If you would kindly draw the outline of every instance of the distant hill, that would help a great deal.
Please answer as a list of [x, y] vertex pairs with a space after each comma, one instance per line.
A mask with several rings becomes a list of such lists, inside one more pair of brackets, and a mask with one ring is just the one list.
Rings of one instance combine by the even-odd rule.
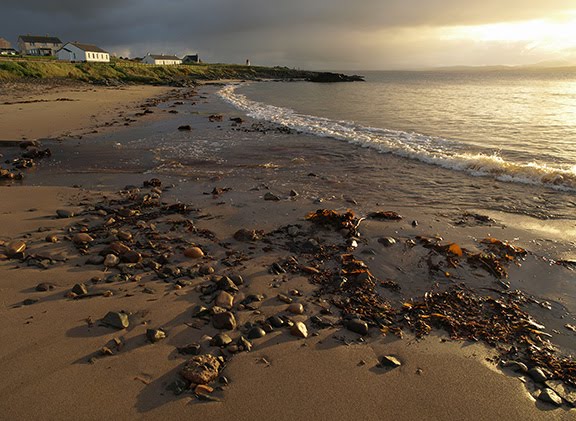
[[529, 71], [533, 70], [536, 71], [545, 69], [555, 71], [571, 71], [571, 69], [576, 69], [576, 63], [562, 60], [556, 61], [547, 61], [526, 65], [520, 65], [516, 66], [506, 65], [474, 66], [463, 66], [465, 65], [455, 66], [435, 67], [426, 69], [425, 71], [456, 72], [499, 72], [516, 71], [520, 70], [525, 71]]

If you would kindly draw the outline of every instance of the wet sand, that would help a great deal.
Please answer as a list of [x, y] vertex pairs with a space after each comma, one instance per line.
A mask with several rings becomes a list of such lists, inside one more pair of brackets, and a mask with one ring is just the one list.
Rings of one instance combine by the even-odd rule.
[[[534, 399], [535, 384], [526, 377], [497, 368], [497, 351], [480, 343], [446, 341], [445, 331], [417, 340], [407, 330], [403, 340], [372, 327], [365, 337], [338, 326], [320, 329], [309, 321], [320, 311], [316, 290], [306, 273], [271, 274], [270, 265], [299, 253], [284, 248], [284, 236], [265, 242], [242, 242], [233, 238], [239, 227], [268, 233], [289, 224], [307, 233], [312, 224], [303, 217], [318, 208], [353, 209], [361, 216], [375, 210], [393, 210], [404, 215], [403, 221], [362, 221], [358, 249], [352, 253], [365, 261], [378, 280], [392, 279], [402, 287], [399, 292], [380, 288], [378, 292], [396, 306], [430, 291], [463, 282], [476, 289], [499, 288], [497, 279], [464, 266], [452, 269], [452, 278], [429, 273], [424, 248], [408, 249], [402, 244], [418, 235], [436, 235], [474, 251], [480, 247], [479, 240], [490, 235], [535, 251], [518, 266], [510, 265], [508, 284], [552, 305], [549, 311], [534, 303], [527, 306], [566, 353], [575, 352], [575, 335], [563, 327], [574, 320], [573, 270], [543, 261], [542, 256], [570, 256], [570, 246], [552, 242], [537, 243], [544, 235], [526, 223], [516, 227], [495, 212], [493, 225], [458, 225], [453, 221], [466, 210], [424, 205], [409, 207], [409, 200], [393, 202], [394, 193], [373, 186], [362, 192], [362, 180], [329, 169], [334, 161], [355, 164], [339, 147], [326, 152], [304, 136], [296, 142], [309, 147], [297, 157], [282, 148], [283, 133], [238, 130], [252, 122], [235, 125], [228, 119], [240, 115], [216, 102], [207, 93], [177, 107], [179, 114], [163, 112], [174, 105], [174, 99], [152, 110], [166, 118], [75, 143], [49, 144], [54, 153], [19, 183], [0, 187], [0, 241], [22, 239], [28, 243], [28, 255], [48, 254], [55, 262], [44, 270], [16, 259], [0, 261], [2, 301], [0, 335], [6, 339], [0, 347], [2, 413], [11, 419], [101, 419], [109, 416], [118, 419], [185, 418], [189, 417], [245, 419], [358, 419], [417, 419], [570, 419], [575, 414], [566, 405], [558, 409]], [[276, 314], [289, 315], [275, 295], [297, 289], [303, 294], [292, 298], [304, 305], [304, 314], [290, 317], [307, 322], [310, 337], [298, 340], [284, 327], [254, 341], [253, 351], [232, 355], [226, 350], [221, 351], [229, 360], [223, 372], [230, 384], [214, 394], [221, 402], [202, 402], [189, 392], [177, 395], [167, 389], [176, 379], [186, 358], [175, 349], [196, 341], [204, 352], [221, 353], [208, 343], [218, 330], [191, 317], [193, 305], [206, 304], [201, 288], [211, 284], [210, 276], [184, 277], [191, 284], [176, 288], [176, 278], [159, 279], [152, 270], [143, 268], [141, 281], [104, 282], [119, 269], [85, 265], [85, 261], [111, 240], [101, 235], [85, 257], [66, 238], [85, 224], [90, 231], [105, 219], [94, 207], [116, 197], [116, 190], [130, 184], [137, 186], [155, 176], [162, 178], [161, 199], [167, 203], [186, 202], [195, 210], [189, 215], [171, 215], [183, 224], [174, 232], [158, 221], [159, 231], [173, 239], [174, 254], [169, 265], [192, 269], [203, 263], [213, 265], [217, 275], [241, 275], [244, 279], [233, 308], [240, 327]], [[118, 331], [96, 323], [110, 310], [131, 312], [131, 327]], [[113, 293], [81, 300], [65, 296], [79, 281], [87, 284], [91, 291]], [[201, 247], [207, 256], [192, 262], [182, 256], [180, 237]], [[313, 237], [329, 246], [344, 240], [338, 232], [320, 229]], [[168, 334], [166, 339], [152, 345], [145, 338], [146, 329], [162, 327]], [[264, 294], [264, 300], [253, 310], [240, 308], [238, 302], [251, 294]], [[182, 155], [148, 138], [162, 132], [164, 143], [193, 146]], [[377, 365], [382, 355], [396, 355], [403, 365], [390, 371]], [[198, 230], [211, 230], [213, 239], [183, 229], [188, 218]], [[56, 219], [56, 209], [70, 209], [81, 214], [71, 219]], [[33, 290], [39, 282], [54, 282], [55, 288], [44, 293]], [[399, 244], [386, 249], [377, 239], [394, 236]], [[52, 232], [61, 239], [57, 244], [48, 243], [43, 239]], [[191, 132], [179, 132], [175, 128], [187, 122], [193, 126]], [[222, 121], [208, 122], [212, 113], [223, 113]], [[103, 356], [99, 350], [108, 345], [115, 355]], [[279, 196], [279, 201], [263, 200], [267, 192]], [[241, 328], [227, 333], [235, 339], [245, 331]], [[118, 350], [109, 344], [115, 337], [123, 343]], [[216, 195], [209, 194], [217, 187], [232, 189]], [[22, 305], [25, 299], [39, 300], [32, 305]], [[119, 155], [132, 157], [121, 161]]]

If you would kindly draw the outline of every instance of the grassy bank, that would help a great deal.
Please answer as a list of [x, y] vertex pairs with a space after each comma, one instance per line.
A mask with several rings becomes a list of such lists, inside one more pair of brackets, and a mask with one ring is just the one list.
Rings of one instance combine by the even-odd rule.
[[8, 60], [0, 62], [0, 81], [24, 79], [44, 79], [65, 78], [94, 83], [112, 81], [135, 83], [168, 84], [190, 80], [245, 79], [271, 78], [275, 79], [308, 78], [316, 76], [317, 72], [304, 71], [292, 69], [285, 67], [268, 67], [222, 64], [200, 64], [169, 66], [154, 66], [124, 61], [117, 61], [109, 63], [73, 63], [53, 61], [25, 61]]

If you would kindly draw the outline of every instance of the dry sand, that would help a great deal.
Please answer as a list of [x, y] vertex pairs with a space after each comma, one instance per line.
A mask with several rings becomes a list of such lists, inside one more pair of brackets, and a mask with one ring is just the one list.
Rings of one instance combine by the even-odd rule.
[[[255, 342], [254, 351], [235, 356], [223, 372], [231, 382], [223, 393], [223, 402], [200, 402], [190, 395], [175, 396], [165, 388], [176, 379], [185, 359], [174, 348], [196, 341], [209, 351], [206, 335], [218, 333], [210, 326], [200, 330], [189, 327], [191, 306], [201, 303], [194, 288], [175, 289], [172, 284], [145, 276], [141, 282], [101, 283], [90, 287], [97, 291], [112, 291], [112, 296], [75, 300], [64, 297], [74, 284], [109, 275], [101, 266], [84, 266], [84, 258], [65, 239], [55, 245], [42, 241], [49, 232], [64, 238], [66, 227], [85, 220], [94, 223], [94, 216], [55, 219], [55, 209], [84, 209], [83, 204], [102, 201], [110, 194], [74, 188], [15, 186], [0, 188], [0, 240], [25, 239], [31, 246], [30, 252], [70, 259], [45, 271], [10, 260], [0, 261], [0, 419], [14, 420], [185, 419], [350, 419], [509, 420], [573, 419], [574, 412], [535, 402], [519, 378], [502, 373], [485, 359], [493, 353], [484, 345], [442, 341], [435, 334], [419, 342], [409, 337], [400, 340], [371, 331], [364, 344], [358, 341], [359, 336], [341, 329], [324, 329], [307, 339], [297, 339], [284, 332], [275, 332]], [[265, 229], [294, 222], [291, 215], [304, 215], [307, 210], [293, 202], [286, 213], [276, 211], [278, 203], [255, 201], [261, 192], [233, 192], [234, 204], [201, 193], [214, 184], [198, 185], [195, 203], [205, 217], [197, 220], [198, 227], [209, 229], [248, 255], [254, 252], [250, 245], [235, 244], [231, 236], [236, 229], [267, 214]], [[274, 253], [256, 253], [248, 264], [238, 268], [250, 284], [241, 290], [243, 295], [264, 291], [270, 298], [261, 309], [264, 315], [273, 314], [287, 307], [273, 298], [278, 291], [269, 287], [275, 277], [266, 270], [278, 256]], [[46, 137], [81, 128], [92, 121], [91, 113], [83, 111], [69, 123], [52, 124], [45, 113], [53, 105], [74, 107], [75, 102], [28, 104], [29, 118], [47, 119], [46, 127], [25, 133], [13, 127], [11, 136]], [[111, 310], [133, 312], [131, 328], [119, 331], [86, 322], [98, 320]], [[100, 90], [106, 108], [93, 103], [92, 92], [53, 91], [51, 98], [76, 96], [81, 102], [116, 113], [121, 105], [108, 98], [109, 89]], [[117, 91], [121, 98], [142, 101], [146, 92], [153, 95], [165, 91], [146, 87]], [[396, 354], [404, 364], [390, 372], [376, 366], [379, 356]], [[205, 262], [216, 262], [226, 256], [221, 246], [201, 238], [199, 245], [212, 252]], [[169, 338], [156, 344], [147, 343], [144, 332], [149, 328], [165, 327]], [[100, 357], [98, 351], [116, 337], [125, 344], [114, 356]], [[295, 277], [281, 291], [296, 288], [308, 294], [314, 290], [305, 277]], [[55, 290], [36, 293], [34, 287], [41, 282], [54, 282]], [[261, 317], [245, 310], [238, 313], [240, 323]], [[216, 263], [217, 274], [236, 270]], [[313, 305], [307, 303], [305, 318], [317, 313]], [[24, 300], [32, 298], [40, 300], [32, 305], [22, 305]], [[98, 122], [110, 117], [98, 114]]]
[[133, 119], [139, 107], [149, 99], [166, 94], [171, 89], [166, 87], [140, 86], [101, 87], [90, 85], [74, 84], [70, 86], [46, 83], [39, 85], [25, 83], [5, 84], [0, 87], [0, 141], [18, 141], [24, 139], [32, 140], [46, 138], [56, 138], [82, 135], [114, 125], [123, 125], [126, 118]]

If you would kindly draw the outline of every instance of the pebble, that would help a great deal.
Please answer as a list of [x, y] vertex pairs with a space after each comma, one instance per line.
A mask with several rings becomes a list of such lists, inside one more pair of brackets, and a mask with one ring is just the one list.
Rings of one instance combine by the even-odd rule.
[[81, 283], [76, 283], [71, 290], [74, 293], [78, 295], [84, 295], [88, 294], [88, 290], [85, 284]]
[[510, 369], [515, 372], [527, 373], [528, 369], [527, 367], [524, 363], [516, 361], [511, 360], [509, 361], [503, 361], [502, 366]]
[[544, 388], [540, 393], [538, 396], [539, 399], [545, 402], [558, 406], [562, 405], [562, 400], [558, 394], [551, 389], [549, 388]]
[[232, 342], [232, 340], [229, 335], [228, 335], [224, 333], [220, 333], [216, 335], [211, 339], [210, 344], [211, 346], [224, 347], [228, 345]]
[[104, 266], [109, 267], [113, 267], [117, 266], [120, 262], [120, 258], [114, 254], [108, 254], [105, 258], [104, 262]]
[[73, 236], [72, 240], [74, 244], [81, 245], [94, 241], [94, 240], [89, 234], [85, 233], [78, 233]]
[[127, 314], [122, 312], [108, 312], [102, 320], [101, 320], [105, 325], [119, 329], [123, 329], [129, 327], [129, 319]]
[[306, 325], [302, 322], [295, 322], [292, 326], [290, 330], [291, 335], [302, 338], [307, 338], [308, 336], [308, 331]]
[[35, 304], [36, 303], [40, 300], [38, 299], [26, 299], [21, 303], [26, 306]]
[[236, 344], [240, 350], [248, 352], [251, 351], [252, 347], [253, 346], [251, 342], [243, 336], [241, 336], [237, 339]]
[[267, 192], [264, 196], [264, 200], [271, 201], [280, 201], [280, 197], [270, 192]]
[[401, 366], [402, 364], [398, 358], [394, 356], [390, 355], [386, 355], [388, 356], [383, 356], [380, 361], [380, 365], [387, 367], [391, 367], [395, 368]]
[[236, 320], [233, 314], [229, 312], [222, 312], [224, 313], [215, 314], [212, 319], [213, 326], [217, 329], [232, 330], [236, 328]]
[[366, 335], [368, 332], [369, 328], [367, 323], [360, 319], [356, 318], [349, 320], [346, 324], [346, 328], [351, 331], [357, 333], [361, 335]]
[[113, 351], [108, 347], [105, 346], [100, 349], [100, 354], [103, 356], [110, 356], [114, 355]]
[[379, 239], [378, 238], [378, 242], [382, 244], [387, 247], [391, 246], [395, 244], [396, 244], [396, 240], [394, 238], [390, 237], [384, 237]]
[[166, 338], [166, 333], [164, 330], [160, 329], [147, 329], [146, 332], [146, 337], [151, 343], [155, 343], [160, 341]]
[[256, 339], [264, 337], [266, 335], [266, 331], [260, 327], [254, 327], [247, 333], [248, 339]]
[[254, 230], [250, 230], [243, 228], [235, 232], [233, 236], [235, 240], [240, 241], [256, 241], [260, 239], [260, 237], [256, 231]]
[[304, 308], [302, 304], [300, 303], [293, 303], [288, 306], [287, 311], [293, 314], [303, 314], [304, 312]]
[[189, 258], [196, 259], [203, 257], [205, 255], [201, 248], [197, 247], [191, 247], [184, 250], [184, 255]]
[[238, 288], [236, 284], [228, 277], [224, 276], [220, 278], [216, 284], [217, 288], [221, 290], [229, 292], [234, 293], [238, 292]]
[[290, 297], [284, 294], [281, 294], [281, 293], [277, 295], [278, 300], [279, 300], [287, 304], [291, 304], [293, 301], [294, 300]]
[[74, 212], [69, 210], [60, 209], [56, 211], [58, 218], [70, 218], [75, 216], [75, 214]]
[[189, 361], [186, 362], [180, 373], [187, 380], [194, 384], [206, 384], [211, 382], [218, 377], [221, 366], [221, 360], [210, 354], [205, 354], [192, 357]]
[[201, 346], [197, 343], [193, 343], [187, 345], [183, 347], [178, 347], [177, 350], [180, 354], [187, 355], [198, 355], [200, 351]]
[[45, 237], [45, 241], [51, 243], [57, 243], [59, 241], [57, 236], [54, 234], [50, 234]]
[[112, 253], [110, 254], [122, 255], [132, 250], [127, 246], [121, 242], [117, 241], [116, 241], [112, 243], [111, 243], [104, 253], [108, 254]]
[[233, 344], [233, 343], [228, 345], [227, 349], [229, 353], [234, 354], [239, 352], [239, 346], [237, 344]]
[[122, 255], [122, 261], [132, 264], [140, 263], [142, 261], [142, 257], [141, 253], [131, 250]]
[[207, 307], [200, 305], [196, 305], [192, 310], [192, 317], [195, 318], [203, 317], [209, 314], [209, 310]]
[[6, 250], [6, 253], [8, 257], [13, 257], [25, 251], [27, 246], [25, 242], [20, 240], [15, 240], [10, 242], [5, 246]]
[[126, 241], [131, 241], [133, 237], [132, 233], [125, 231], [120, 231], [117, 233], [117, 237], [121, 240]]
[[244, 283], [244, 279], [239, 275], [230, 275], [229, 278], [233, 281], [235, 285], [243, 285]]
[[544, 371], [539, 367], [534, 367], [528, 371], [528, 374], [534, 381], [542, 383], [546, 381], [548, 377]]
[[231, 309], [233, 306], [234, 296], [229, 293], [225, 291], [221, 291], [218, 295], [215, 300], [215, 304], [220, 307], [222, 307], [227, 309]]
[[35, 290], [41, 292], [52, 291], [55, 287], [55, 285], [50, 283], [51, 282], [42, 282], [37, 285], [36, 286]]
[[214, 273], [215, 271], [213, 267], [209, 265], [204, 265], [199, 268], [199, 274], [202, 275], [210, 275]]
[[207, 395], [211, 394], [214, 390], [213, 388], [207, 385], [203, 384], [200, 384], [196, 386], [194, 390], [194, 393], [198, 395]]
[[284, 326], [285, 324], [284, 320], [280, 317], [276, 315], [268, 318], [267, 321], [275, 328], [280, 328]]
[[87, 265], [100, 265], [104, 263], [105, 257], [103, 256], [97, 255], [93, 255], [88, 258], [86, 262]]

